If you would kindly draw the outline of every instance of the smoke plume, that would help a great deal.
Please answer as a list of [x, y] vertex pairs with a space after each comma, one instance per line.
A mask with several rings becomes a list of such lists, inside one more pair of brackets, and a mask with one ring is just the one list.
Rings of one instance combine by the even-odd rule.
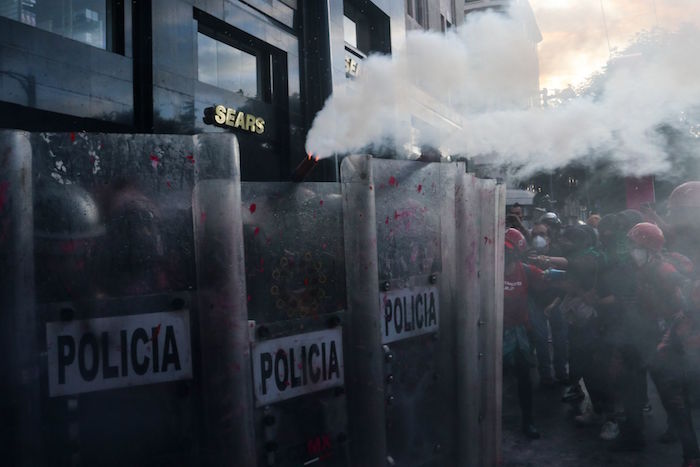
[[496, 164], [508, 166], [520, 177], [542, 170], [553, 170], [574, 162], [610, 159], [622, 173], [630, 175], [660, 174], [672, 170], [665, 129], [673, 129], [697, 139], [700, 121], [700, 32], [690, 24], [669, 32], [659, 30], [638, 36], [636, 41], [608, 62], [605, 70], [590, 80], [588, 87], [553, 106], [540, 106], [536, 44], [538, 32], [526, 2], [514, 2], [507, 14], [492, 12], [469, 15], [465, 24], [445, 34], [426, 32], [409, 32], [404, 46], [390, 56], [372, 55], [362, 62], [359, 76], [336, 89], [314, 121], [307, 138], [307, 151], [322, 157], [362, 151], [369, 147], [390, 146], [399, 157], [413, 157], [423, 145], [438, 148], [445, 154], [487, 159]]

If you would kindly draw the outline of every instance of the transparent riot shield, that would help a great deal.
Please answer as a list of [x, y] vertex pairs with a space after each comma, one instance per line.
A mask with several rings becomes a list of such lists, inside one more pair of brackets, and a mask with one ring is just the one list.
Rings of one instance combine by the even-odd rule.
[[[247, 315], [245, 310], [244, 291], [240, 212], [237, 150], [233, 136], [213, 138], [188, 136], [93, 134], [82, 133], [32, 134], [11, 131], [0, 134], [0, 142], [12, 170], [1, 173], [0, 188], [7, 181], [9, 209], [0, 209], [8, 247], [2, 249], [2, 262], [15, 272], [0, 296], [6, 308], [2, 330], [12, 367], [8, 403], [9, 425], [20, 445], [14, 449], [17, 465], [240, 465], [239, 460], [250, 466], [252, 436], [246, 437], [249, 380], [245, 365], [247, 361]], [[211, 287], [225, 286], [226, 293], [212, 293]], [[229, 366], [240, 364], [242, 375], [236, 375]], [[242, 332], [229, 331], [239, 324]]]
[[352, 435], [362, 438], [352, 451], [360, 465], [453, 465], [456, 461], [457, 403], [455, 365], [455, 213], [455, 183], [464, 166], [460, 164], [429, 164], [406, 161], [373, 160], [363, 156], [353, 156], [345, 159], [341, 167], [344, 192], [349, 294], [351, 368], [353, 383], [348, 389], [352, 418]]
[[469, 174], [463, 174], [457, 179], [456, 198], [456, 228], [457, 236], [455, 253], [457, 258], [456, 273], [457, 339], [456, 343], [458, 384], [459, 392], [459, 409], [458, 454], [461, 465], [500, 465], [501, 419], [500, 415], [502, 354], [503, 260], [505, 188], [491, 180], [480, 180]]
[[342, 226], [342, 205], [339, 185], [334, 183], [251, 183], [242, 185], [243, 200], [242, 205], [245, 244], [247, 297], [250, 318], [252, 385], [254, 394], [257, 461], [258, 466], [356, 465], [349, 461], [345, 379], [345, 352], [346, 291]]
[[2, 276], [0, 283], [0, 346], [3, 356], [0, 370], [4, 380], [0, 392], [0, 415], [3, 419], [0, 436], [4, 462], [9, 465], [26, 466], [42, 465], [43, 439], [40, 434], [41, 418], [39, 409], [41, 398], [39, 386], [39, 344], [36, 338], [38, 323], [34, 305], [34, 285], [32, 193], [32, 179], [31, 174], [32, 156], [28, 132], [0, 131], [0, 269]]

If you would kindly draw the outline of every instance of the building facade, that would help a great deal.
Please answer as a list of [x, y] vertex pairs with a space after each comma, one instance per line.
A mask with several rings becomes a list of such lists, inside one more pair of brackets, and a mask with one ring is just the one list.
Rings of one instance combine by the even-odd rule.
[[[409, 0], [402, 2], [383, 0], [332, 0], [325, 2], [303, 2], [295, 0], [157, 0], [153, 1], [93, 0], [0, 0], [0, 127], [39, 131], [69, 131], [188, 134], [233, 131], [240, 142], [243, 180], [287, 180], [292, 169], [304, 156], [304, 140], [311, 122], [335, 87], [362, 71], [361, 62], [369, 53], [389, 53], [405, 41], [406, 30], [419, 28], [444, 31], [462, 21], [455, 0]], [[312, 173], [318, 180], [337, 180], [337, 160], [329, 159]], [[218, 106], [232, 110], [218, 127], [204, 111]]]

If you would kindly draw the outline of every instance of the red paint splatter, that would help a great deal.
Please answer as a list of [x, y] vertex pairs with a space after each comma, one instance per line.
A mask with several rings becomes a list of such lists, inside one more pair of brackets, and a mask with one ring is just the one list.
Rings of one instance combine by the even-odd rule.
[[161, 327], [161, 323], [160, 323], [154, 328], [153, 332], [153, 336], [152, 340], [154, 341], [157, 339], [160, 332]]
[[150, 155], [150, 160], [156, 162], [160, 162], [160, 161], [159, 157], [153, 154]]
[[172, 188], [171, 182], [170, 181], [166, 181], [166, 186], [167, 184], [168, 188]]
[[257, 207], [255, 203], [252, 203], [249, 208], [250, 212], [253, 213], [255, 212]]
[[76, 138], [74, 132], [71, 132], [69, 136], [70, 138], [71, 143], [74, 143]]
[[186, 156], [186, 158], [189, 162], [194, 164], [195, 160], [194, 161], [194, 156], [191, 154], [190, 154]]
[[422, 186], [420, 183], [417, 187], [417, 191], [419, 194], [422, 190]]
[[7, 203], [8, 198], [7, 194], [9, 190], [9, 182], [7, 181], [3, 181], [1, 182], [0, 183], [0, 213], [3, 212], [5, 204]]
[[252, 296], [250, 295], [247, 296], [247, 300], [249, 303], [252, 299]]
[[397, 184], [397, 182], [394, 176], [391, 176], [389, 180], [389, 185], [392, 186], [396, 186]]
[[254, 230], [254, 235], [258, 235], [260, 231], [260, 228], [258, 227], [257, 226]]
[[200, 219], [202, 223], [206, 220], [206, 212], [202, 212], [200, 215]]
[[320, 200], [319, 204], [321, 205], [319, 206], [323, 206], [324, 202], [324, 200]]
[[385, 220], [385, 224], [387, 224], [388, 226], [389, 222], [389, 217], [387, 216]]

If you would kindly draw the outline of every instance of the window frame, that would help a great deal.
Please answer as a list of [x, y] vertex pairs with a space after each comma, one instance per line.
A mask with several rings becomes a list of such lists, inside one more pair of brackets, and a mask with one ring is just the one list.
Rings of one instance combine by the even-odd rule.
[[[256, 66], [258, 94], [257, 98], [246, 96], [246, 98], [259, 101], [268, 104], [272, 104], [274, 100], [273, 90], [274, 84], [273, 75], [273, 63], [274, 57], [272, 52], [260, 41], [230, 25], [224, 30], [217, 28], [201, 18], [195, 15], [195, 20], [197, 24], [197, 33], [204, 35], [215, 41], [222, 43], [247, 53], [256, 57]], [[197, 51], [197, 55], [196, 66], [197, 80], [201, 83], [221, 89], [226, 89], [199, 80], [199, 56]], [[198, 44], [195, 44], [195, 49], [198, 49]]]

